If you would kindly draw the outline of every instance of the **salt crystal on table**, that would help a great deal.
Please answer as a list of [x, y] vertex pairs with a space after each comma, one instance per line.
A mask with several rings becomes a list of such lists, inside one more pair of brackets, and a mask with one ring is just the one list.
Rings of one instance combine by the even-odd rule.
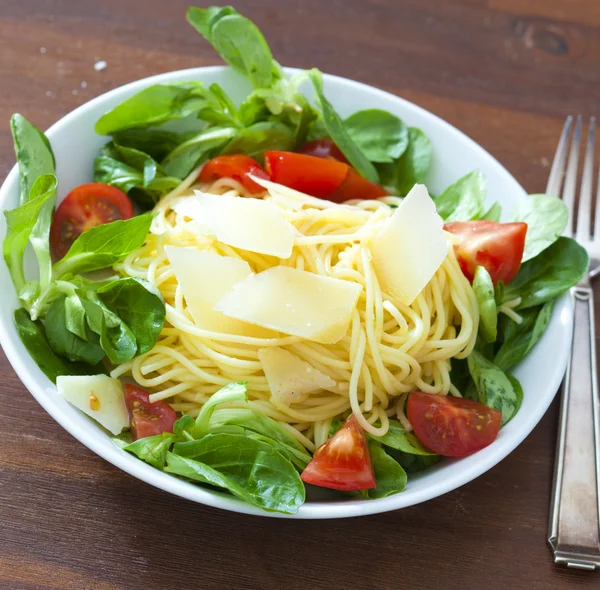
[[47, 53], [46, 52], [46, 48], [44, 47], [40, 47], [40, 49], [39, 50], [41, 54]]
[[94, 65], [94, 69], [97, 71], [101, 71], [104, 70], [107, 66], [107, 62], [103, 60], [99, 60], [101, 61], [97, 61]]
[[87, 87], [87, 83], [86, 81], [82, 81], [80, 85], [82, 89], [85, 89]]

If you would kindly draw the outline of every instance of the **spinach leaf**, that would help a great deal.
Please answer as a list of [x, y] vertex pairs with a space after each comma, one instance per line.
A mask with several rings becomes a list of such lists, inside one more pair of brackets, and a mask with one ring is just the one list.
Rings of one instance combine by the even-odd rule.
[[301, 94], [298, 93], [294, 95], [292, 103], [287, 105], [279, 118], [294, 128], [295, 146], [302, 145], [307, 139], [311, 124], [316, 120], [319, 115], [318, 111], [312, 107], [306, 98]]
[[496, 201], [488, 210], [488, 211], [481, 216], [481, 220], [487, 220], [496, 222], [500, 221], [502, 209], [500, 204]]
[[356, 112], [343, 122], [349, 135], [356, 145], [371, 162], [389, 163], [397, 159], [404, 153], [408, 146], [409, 140], [408, 130], [402, 121], [397, 117], [386, 111], [378, 109], [369, 109]]
[[376, 480], [376, 488], [365, 490], [365, 495], [370, 499], [384, 498], [390, 495], [404, 491], [407, 483], [407, 474], [400, 464], [393, 458], [377, 443], [369, 442], [369, 448]]
[[[18, 294], [24, 288], [26, 283], [23, 265], [23, 260], [26, 247], [46, 202], [54, 198], [57, 185], [57, 178], [52, 174], [43, 174], [37, 178], [31, 190], [30, 200], [15, 209], [4, 212], [6, 220], [6, 233], [3, 243], [3, 255]], [[35, 240], [39, 240], [40, 234], [38, 233]]]
[[11, 118], [10, 123], [16, 157], [19, 166], [20, 186], [20, 205], [24, 204], [30, 200], [30, 196], [34, 185], [40, 175], [55, 174], [55, 159], [49, 141], [43, 132], [33, 125], [24, 117], [16, 112]]
[[285, 430], [274, 420], [263, 414], [255, 412], [249, 408], [228, 408], [226, 409], [218, 409], [213, 413], [209, 423], [209, 432], [213, 433], [218, 429], [228, 426], [237, 426], [243, 428], [248, 436], [257, 436], [260, 440], [264, 440], [274, 446], [298, 467], [302, 470], [311, 459], [305, 448], [289, 432]]
[[[86, 317], [89, 328], [100, 337], [100, 345], [112, 363], [116, 365], [129, 361], [136, 356], [137, 348], [136, 339], [133, 333], [124, 322], [109, 311], [107, 315], [105, 308], [97, 302], [87, 299], [82, 302], [86, 313]], [[116, 318], [116, 322], [109, 326], [109, 322]]]
[[[328, 132], [325, 126], [324, 120], [322, 114], [317, 112], [317, 117], [313, 120], [309, 126], [308, 130], [307, 139], [309, 141], [329, 137]], [[382, 169], [382, 166], [378, 167]], [[381, 181], [383, 182], [383, 178]]]
[[556, 241], [562, 234], [568, 224], [568, 208], [562, 200], [550, 195], [536, 194], [520, 199], [513, 214], [513, 220], [528, 223], [523, 261], [532, 259]]
[[264, 98], [260, 92], [255, 90], [243, 100], [239, 107], [238, 111], [240, 120], [244, 127], [250, 126], [258, 122], [266, 119], [270, 116], [271, 112], [267, 106]]
[[136, 149], [121, 146], [113, 141], [102, 148], [100, 156], [96, 158], [94, 165], [95, 181], [111, 184], [132, 195], [131, 190], [136, 188], [134, 196], [140, 197], [140, 193], [144, 195], [144, 201], [154, 202], [179, 185], [182, 179], [172, 176], [168, 176], [163, 168], [149, 155]]
[[218, 150], [225, 146], [239, 131], [233, 127], [211, 127], [196, 134], [180, 144], [167, 155], [161, 163], [165, 173], [169, 176], [183, 179], [191, 173], [193, 169], [199, 165], [203, 159], [211, 157], [214, 150]]
[[379, 183], [379, 178], [377, 170], [358, 146], [354, 142], [348, 132], [342, 120], [324, 95], [322, 73], [316, 69], [312, 69], [308, 73], [315, 90], [318, 102], [321, 108], [325, 127], [330, 137], [347, 158], [349, 162], [357, 171], [362, 176], [372, 182]]
[[209, 399], [202, 407], [196, 419], [194, 427], [191, 433], [195, 439], [202, 437], [209, 432], [209, 425], [216, 406], [222, 403], [237, 402], [247, 402], [246, 392], [247, 388], [245, 383], [238, 383], [234, 382], [227, 385], [212, 395]]
[[262, 161], [263, 153], [268, 150], [275, 150], [290, 151], [294, 149], [295, 145], [295, 137], [293, 132], [285, 125], [277, 121], [263, 121], [255, 124], [240, 131], [229, 143], [222, 152], [224, 154], [246, 154], [255, 159]]
[[[261, 413], [254, 412], [251, 408], [218, 408], [211, 416], [209, 423], [209, 429], [211, 432], [215, 429], [227, 425], [236, 425], [255, 432], [262, 434], [296, 449], [306, 452], [301, 444], [297, 441], [295, 437], [282, 428], [276, 421]], [[241, 401], [241, 399], [237, 399], [233, 401]], [[238, 386], [241, 384], [232, 384]], [[224, 403], [220, 401], [216, 403]]]
[[46, 337], [42, 321], [32, 321], [27, 311], [22, 308], [15, 311], [14, 316], [15, 323], [19, 337], [32, 358], [45, 375], [55, 384], [57, 377], [63, 375], [95, 375], [108, 372], [102, 365], [91, 365], [83, 363], [74, 363], [59, 355], [52, 349]]
[[[67, 316], [66, 320], [69, 330], [81, 337], [77, 332], [77, 328], [71, 329], [79, 322], [78, 318], [71, 317], [73, 313], [78, 314], [82, 312], [74, 309], [79, 303], [74, 299], [79, 299], [80, 303], [85, 298], [95, 297], [95, 291], [102, 286], [114, 281], [116, 277], [110, 277], [106, 279], [96, 280], [87, 279], [80, 275], [76, 276], [69, 276], [67, 280], [63, 279], [52, 282], [47, 289], [37, 295], [29, 310], [32, 319], [42, 318], [50, 305], [56, 298], [63, 296], [67, 298], [65, 305]], [[117, 326], [119, 320], [118, 317], [111, 327]], [[21, 294], [28, 295], [26, 288]]]
[[238, 110], [232, 100], [218, 84], [214, 83], [209, 86], [206, 95], [207, 105], [199, 111], [197, 117], [202, 120], [221, 126], [232, 126], [237, 128], [244, 127], [240, 120]]
[[73, 293], [65, 297], [65, 324], [68, 330], [85, 341], [87, 341], [87, 335], [85, 315], [86, 315], [84, 307], [81, 299], [77, 293]]
[[503, 370], [507, 370], [521, 361], [539, 340], [545, 331], [550, 321], [555, 301], [551, 300], [541, 306], [530, 308], [520, 312], [522, 323], [518, 324], [504, 315], [499, 323], [499, 331], [503, 341], [494, 358], [494, 363]]
[[35, 313], [34, 308], [36, 301], [40, 298], [41, 292], [39, 281], [33, 280], [25, 283], [18, 293], [19, 299], [25, 308], [30, 312], [32, 319], [36, 319], [41, 316]]
[[101, 135], [111, 135], [117, 132], [133, 128], [158, 126], [170, 120], [184, 118], [206, 106], [205, 87], [199, 82], [178, 82], [180, 83], [159, 84], [143, 89], [100, 117], [95, 126], [95, 131]]
[[[48, 179], [42, 185], [35, 183], [41, 177], [49, 179], [55, 172], [55, 159], [49, 142], [44, 133], [30, 123], [21, 114], [15, 114], [11, 119], [11, 128], [19, 170], [21, 189], [20, 201], [21, 205], [37, 197], [49, 189]], [[38, 262], [41, 290], [46, 289], [51, 280], [52, 266], [49, 244], [49, 236], [53, 210], [56, 199], [55, 191], [44, 203], [39, 211], [35, 224], [29, 238], [34, 250]]]
[[196, 7], [189, 7], [186, 16], [189, 23], [207, 40], [212, 44], [212, 37], [211, 28], [219, 19], [225, 16], [238, 14], [234, 8], [229, 6], [223, 7], [213, 6], [205, 9]]
[[81, 234], [73, 243], [64, 258], [55, 264], [53, 273], [55, 280], [67, 274], [80, 274], [109, 267], [119, 261], [138, 248], [144, 243], [151, 224], [152, 217], [149, 213], [126, 220], [119, 220], [93, 227]]
[[115, 144], [125, 148], [131, 148], [146, 154], [155, 161], [159, 161], [172, 151], [187, 138], [188, 134], [181, 134], [160, 129], [138, 129], [134, 128], [117, 132], [113, 136], [113, 140]]
[[193, 417], [184, 413], [178, 420], [176, 420], [173, 426], [173, 432], [176, 441], [181, 442], [187, 440], [194, 440], [191, 435], [191, 431], [195, 425], [195, 421]]
[[381, 183], [401, 196], [406, 196], [415, 184], [423, 182], [431, 165], [433, 154], [431, 143], [425, 134], [419, 128], [408, 127], [408, 145], [404, 153], [396, 162], [389, 164], [380, 164], [378, 168], [381, 178]]
[[223, 488], [244, 501], [253, 505], [260, 505], [255, 499], [251, 493], [247, 492], [243, 485], [238, 484], [234, 479], [231, 479], [206, 464], [168, 452], [167, 455], [167, 464], [164, 469], [168, 473], [180, 476], [195, 481], [217, 487]]
[[450, 376], [451, 382], [459, 391], [464, 397], [467, 389], [472, 383], [471, 375], [470, 374], [468, 364], [466, 359], [461, 359], [451, 358], [451, 369]]
[[110, 437], [112, 441], [115, 445], [121, 449], [123, 449], [132, 442], [132, 436], [130, 430], [126, 430], [115, 436]]
[[148, 463], [158, 469], [163, 469], [166, 462], [168, 452], [174, 440], [173, 434], [167, 432], [158, 435], [142, 438], [132, 442], [122, 447], [126, 451], [133, 453], [140, 459]]
[[503, 370], [475, 349], [467, 359], [470, 373], [473, 379], [479, 397], [479, 401], [493, 408], [502, 412], [502, 425], [506, 424], [516, 413], [518, 405], [518, 399], [517, 394], [510, 380]]
[[153, 205], [163, 196], [179, 185], [181, 181], [179, 178], [165, 176], [164, 172], [156, 167], [151, 159], [144, 161], [143, 167], [139, 169], [119, 160], [118, 156], [107, 155], [108, 150], [103, 150], [103, 153], [94, 160], [94, 181], [112, 185], [127, 193], [134, 200], [142, 205]]
[[250, 438], [261, 441], [275, 448], [279, 453], [293, 464], [300, 472], [303, 471], [312, 458], [306, 451], [299, 451], [295, 448], [258, 432], [247, 430], [241, 427], [227, 426], [226, 428], [231, 428], [233, 433], [238, 433]]
[[67, 297], [75, 293], [76, 289], [71, 281], [53, 281], [46, 290], [42, 292], [36, 291], [29, 292], [29, 288], [33, 283], [28, 283], [25, 289], [21, 291], [20, 296], [21, 301], [25, 302], [24, 305], [28, 310], [33, 321], [44, 317], [51, 303], [57, 298], [63, 296]]
[[521, 385], [517, 378], [507, 372], [507, 376], [512, 385], [516, 395], [516, 408], [514, 414], [516, 414], [520, 410], [524, 397], [524, 393]]
[[[222, 488], [248, 503], [272, 511], [277, 511], [285, 513], [297, 513], [297, 506], [287, 506], [285, 500], [281, 502], [277, 497], [273, 499], [266, 494], [257, 493], [254, 485], [249, 491], [242, 481], [241, 485], [236, 479], [228, 477], [217, 470], [205, 464], [195, 460], [168, 453], [167, 458], [167, 464], [164, 470], [169, 473], [181, 476], [194, 481]], [[295, 501], [300, 505], [304, 502], [304, 498]], [[272, 495], [279, 494], [277, 488]], [[262, 462], [263, 457], [259, 457]]]
[[308, 79], [308, 74], [302, 71], [276, 81], [270, 88], [254, 90], [241, 104], [239, 110], [239, 118], [242, 124], [247, 127], [266, 120], [285, 125], [294, 135], [294, 147], [305, 142], [312, 124], [321, 114], [311, 105], [304, 95], [299, 92], [300, 85]]
[[143, 169], [139, 170], [119, 160], [118, 158], [107, 155], [108, 150], [103, 150], [100, 156], [96, 157], [94, 161], [94, 181], [112, 185], [127, 193], [135, 187], [143, 188], [144, 184]]
[[389, 454], [400, 464], [407, 473], [416, 473], [425, 470], [439, 462], [441, 460], [441, 456], [437, 455], [415, 455], [393, 450], [389, 450]]
[[136, 354], [139, 355], [149, 351], [153, 348], [163, 327], [166, 315], [164, 301], [159, 291], [149, 282], [141, 279], [133, 278], [122, 278], [99, 288], [97, 294], [101, 301], [126, 324], [133, 334], [137, 343]]
[[435, 199], [436, 208], [441, 217], [447, 222], [456, 221], [465, 221], [479, 219], [484, 213], [484, 206], [486, 191], [486, 178], [480, 170], [474, 170], [461, 178], [453, 184], [446, 188], [443, 193]]
[[134, 148], [126, 147], [120, 145], [114, 141], [106, 145], [102, 149], [102, 154], [107, 155], [124, 163], [141, 172], [143, 177], [143, 187], [147, 188], [149, 184], [159, 175], [165, 176], [157, 162], [146, 153]]
[[187, 19], [207, 41], [211, 43], [217, 52], [230, 66], [248, 79], [255, 88], [262, 88], [271, 86], [273, 79], [273, 60], [271, 52], [267, 43], [259, 29], [248, 19], [239, 14], [231, 7], [222, 8], [214, 7], [207, 9], [192, 7], [187, 12]]
[[561, 236], [558, 240], [535, 257], [523, 263], [516, 277], [504, 290], [504, 301], [509, 301], [521, 296], [521, 302], [517, 309], [524, 309], [544, 303], [557, 297], [579, 282], [587, 271], [589, 260], [586, 250], [575, 241]]
[[100, 362], [107, 355], [100, 344], [99, 337], [86, 326], [86, 340], [76, 335], [68, 329], [66, 320], [65, 297], [63, 296], [54, 300], [47, 311], [44, 325], [47, 339], [51, 347], [57, 354], [65, 357], [71, 361], [78, 362], [83, 362], [94, 365]]
[[[198, 440], [174, 444], [173, 453], [168, 455], [166, 471], [224, 488], [254, 504], [268, 510], [294, 514], [305, 499], [305, 489], [297, 471], [292, 464], [272, 446], [264, 442], [242, 435], [221, 433], [207, 435]], [[201, 466], [207, 466], [219, 474], [218, 478]]]
[[494, 287], [491, 277], [483, 265], [476, 268], [473, 283], [473, 289], [477, 300], [480, 317], [480, 324], [479, 322], [480, 333], [484, 341], [490, 343], [496, 341], [497, 335], [498, 312], [496, 305]]
[[390, 419], [388, 432], [382, 436], [369, 435], [370, 438], [384, 445], [405, 453], [419, 455], [430, 455], [434, 454], [423, 447], [417, 439], [412, 433], [408, 433], [398, 421]]

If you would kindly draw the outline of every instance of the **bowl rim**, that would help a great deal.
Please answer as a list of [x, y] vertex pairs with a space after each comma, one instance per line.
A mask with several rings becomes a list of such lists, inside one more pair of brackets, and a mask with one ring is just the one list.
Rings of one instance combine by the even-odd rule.
[[[375, 500], [362, 500], [307, 502], [293, 515], [268, 512], [248, 504], [228, 494], [199, 487], [157, 470], [115, 446], [114, 450], [104, 445], [93, 430], [85, 430], [72, 423], [54, 403], [52, 398], [57, 395], [51, 387], [40, 388], [27, 363], [33, 362], [28, 353], [23, 354], [19, 349], [25, 350], [12, 324], [8, 325], [0, 314], [0, 343], [11, 365], [29, 392], [52, 418], [76, 439], [92, 451], [125, 472], [155, 487], [183, 498], [209, 506], [246, 514], [279, 518], [316, 519], [342, 518], [371, 515], [416, 505], [454, 490], [482, 475], [511, 453], [531, 432], [545, 413], [557, 392], [565, 371], [567, 360], [566, 354], [548, 370], [553, 371], [550, 380], [552, 393], [528, 415], [520, 430], [513, 432], [511, 437], [502, 444], [493, 444], [478, 455], [482, 459], [458, 473], [421, 491], [417, 498], [406, 501], [406, 492]], [[461, 131], [435, 114], [405, 99], [373, 86], [339, 76], [323, 73], [325, 84], [331, 82], [351, 90], [367, 90], [394, 100], [401, 104], [403, 109], [411, 111], [445, 129], [459, 141], [470, 145], [490, 167], [499, 168], [520, 190], [519, 198], [527, 194], [512, 175], [490, 153]], [[122, 94], [134, 92], [154, 83], [163, 83], [183, 78], [191, 79], [197, 75], [215, 74], [230, 70], [228, 66], [217, 65], [177, 70], [136, 80], [108, 91], [79, 106], [54, 123], [46, 132], [51, 139], [65, 125], [107, 100]], [[572, 333], [573, 309], [571, 299], [566, 295], [560, 300], [561, 318], [568, 332]], [[11, 185], [18, 181], [18, 165], [14, 164], [0, 189], [0, 206], [6, 199]], [[285, 67], [285, 71], [290, 74], [303, 70]]]

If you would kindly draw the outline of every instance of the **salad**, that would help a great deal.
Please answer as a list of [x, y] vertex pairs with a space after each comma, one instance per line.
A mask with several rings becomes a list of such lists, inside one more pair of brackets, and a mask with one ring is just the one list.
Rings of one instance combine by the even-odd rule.
[[[250, 81], [253, 91], [237, 105], [218, 84], [180, 82], [148, 86], [100, 117], [94, 129], [108, 139], [93, 163], [93, 182], [73, 188], [58, 205], [54, 154], [46, 136], [19, 113], [12, 116], [11, 125], [20, 176], [20, 206], [7, 212], [3, 254], [21, 305], [14, 313], [15, 326], [27, 351], [64, 398], [100, 424], [121, 448], [163, 472], [228, 493], [265, 510], [295, 514], [315, 485], [352, 498], [378, 499], [403, 491], [411, 474], [426, 469], [445, 457], [464, 457], [489, 445], [519, 410], [525, 393], [512, 370], [540, 340], [552, 316], [554, 301], [582, 278], [588, 267], [587, 251], [563, 234], [569, 213], [556, 197], [539, 194], [522, 199], [505, 223], [499, 203], [486, 207], [486, 179], [477, 169], [431, 197], [424, 185], [432, 160], [432, 146], [425, 133], [383, 110], [366, 108], [342, 120], [326, 97], [321, 71], [314, 69], [289, 75], [278, 65], [258, 27], [231, 7], [189, 8], [186, 18], [232, 68]], [[39, 268], [36, 278], [26, 276], [24, 257], [30, 243]], [[312, 86], [314, 101], [302, 92]]]

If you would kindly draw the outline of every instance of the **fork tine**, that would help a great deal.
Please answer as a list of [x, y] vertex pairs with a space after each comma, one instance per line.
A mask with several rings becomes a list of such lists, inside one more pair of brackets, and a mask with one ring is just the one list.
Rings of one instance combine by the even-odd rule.
[[591, 222], [592, 192], [594, 157], [595, 125], [595, 117], [590, 118], [586, 152], [584, 158], [584, 164], [580, 190], [580, 197], [577, 215], [577, 229], [576, 236], [577, 240], [583, 243], [588, 242], [591, 238], [592, 231]]
[[566, 119], [564, 124], [563, 129], [554, 157], [546, 189], [546, 194], [557, 196], [560, 196], [560, 191], [564, 174], [564, 170], [567, 151], [567, 144], [570, 131], [572, 124], [573, 118], [570, 114]]
[[570, 149], [562, 198], [569, 212], [569, 220], [564, 234], [570, 237], [573, 233], [573, 229], [575, 224], [575, 209], [574, 209], [579, 157], [579, 146], [580, 142], [582, 119], [580, 114], [577, 118]]

